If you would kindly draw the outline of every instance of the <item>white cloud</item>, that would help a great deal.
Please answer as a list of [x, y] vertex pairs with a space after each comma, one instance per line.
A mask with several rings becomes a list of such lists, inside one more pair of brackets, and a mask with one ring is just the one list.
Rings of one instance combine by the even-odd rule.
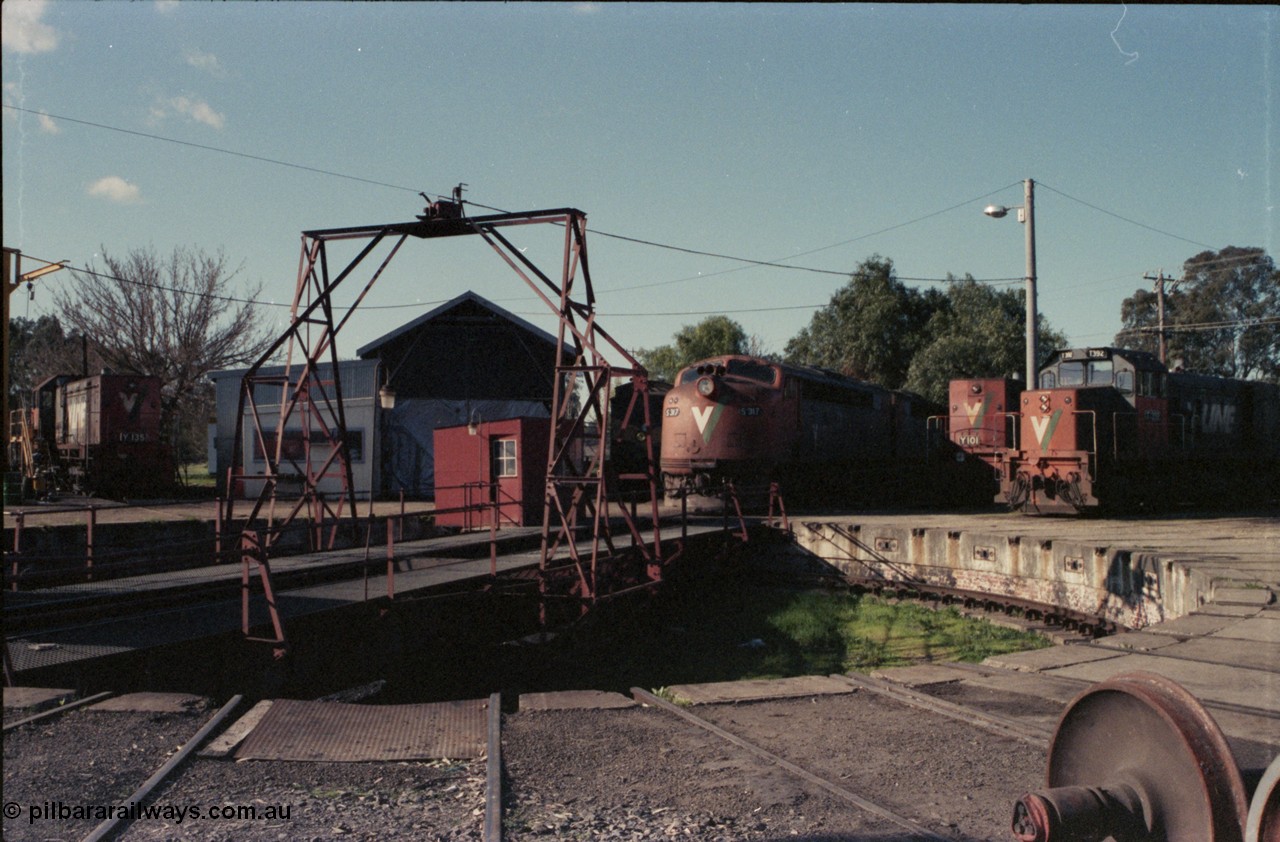
[[221, 131], [225, 124], [225, 116], [214, 109], [205, 101], [185, 96], [179, 96], [153, 103], [149, 113], [150, 124], [158, 124], [167, 118], [172, 111]]
[[220, 130], [224, 125], [224, 116], [216, 111], [204, 101], [180, 96], [173, 99], [170, 103], [177, 111], [199, 122]]
[[5, 49], [24, 54], [41, 53], [54, 50], [58, 44], [58, 33], [54, 28], [40, 21], [47, 6], [47, 0], [5, 0], [0, 5], [0, 43]]
[[62, 131], [56, 121], [47, 114], [38, 114], [38, 120], [41, 131], [48, 134], [58, 134]]
[[178, 0], [156, 0], [155, 4], [154, 4], [157, 11], [162, 14], [168, 14], [173, 12], [178, 8], [179, 4]]
[[184, 59], [189, 65], [198, 69], [204, 70], [216, 76], [223, 76], [223, 70], [216, 55], [195, 49], [189, 49], [184, 54]]
[[105, 199], [112, 202], [123, 204], [138, 203], [141, 199], [139, 187], [117, 176], [107, 176], [96, 181], [89, 185], [87, 192], [91, 196]]

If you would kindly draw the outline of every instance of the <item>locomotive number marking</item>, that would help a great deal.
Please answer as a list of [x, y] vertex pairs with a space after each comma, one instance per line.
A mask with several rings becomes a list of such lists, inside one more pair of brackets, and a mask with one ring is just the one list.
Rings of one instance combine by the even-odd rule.
[[962, 446], [979, 446], [981, 443], [981, 437], [977, 434], [961, 434], [956, 437], [956, 443]]
[[748, 407], [742, 407], [738, 410], [740, 415], [746, 417], [753, 417], [761, 415], [761, 408], [757, 406], [750, 406]]
[[677, 417], [680, 413], [680, 409], [677, 407], [669, 407], [665, 409], [664, 415], [667, 417]]
[[147, 436], [145, 433], [137, 432], [121, 432], [119, 435], [119, 441], [123, 443], [145, 443], [147, 440]]

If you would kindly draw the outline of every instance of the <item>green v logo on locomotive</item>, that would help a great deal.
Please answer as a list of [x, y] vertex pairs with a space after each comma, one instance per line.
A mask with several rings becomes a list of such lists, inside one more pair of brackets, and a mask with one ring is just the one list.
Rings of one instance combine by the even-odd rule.
[[1047, 449], [1064, 411], [1059, 409], [1053, 412], [1051, 416], [1031, 417], [1031, 422], [1038, 441], [1042, 450]]
[[697, 407], [691, 407], [692, 414], [704, 442], [708, 445], [724, 409], [724, 404], [717, 404], [713, 406]]

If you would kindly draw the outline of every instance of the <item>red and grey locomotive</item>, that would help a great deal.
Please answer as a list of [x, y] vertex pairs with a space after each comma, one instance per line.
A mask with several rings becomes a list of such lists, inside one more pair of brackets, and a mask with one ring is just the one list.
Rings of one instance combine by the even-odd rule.
[[667, 495], [694, 494], [718, 496], [728, 482], [740, 489], [781, 481], [789, 497], [817, 493], [848, 498], [879, 499], [903, 485], [905, 461], [924, 458], [929, 405], [919, 397], [814, 368], [785, 364], [745, 355], [727, 355], [697, 362], [680, 371], [663, 404], [661, 466]]
[[1274, 499], [1280, 467], [1280, 387], [1265, 383], [1171, 372], [1153, 355], [1145, 352], [1106, 347], [1056, 351], [1039, 372], [1039, 386], [1020, 395], [1018, 443], [1006, 456], [1001, 473], [1001, 496], [1011, 507], [1030, 512], [1081, 512], [1104, 508], [1125, 509], [1192, 503], [1245, 503]]

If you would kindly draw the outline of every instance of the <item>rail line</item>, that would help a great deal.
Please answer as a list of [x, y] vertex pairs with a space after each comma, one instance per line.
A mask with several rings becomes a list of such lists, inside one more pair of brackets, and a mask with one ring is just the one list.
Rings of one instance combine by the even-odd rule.
[[[234, 711], [243, 699], [242, 695], [236, 695], [226, 703], [171, 757], [136, 790], [124, 802], [140, 804], [193, 754], [204, 742]], [[114, 834], [121, 825], [129, 823], [127, 819], [118, 815], [103, 822], [84, 838], [83, 842], [100, 842]]]
[[915, 820], [897, 813], [782, 758], [749, 741], [737, 736], [690, 712], [639, 688], [631, 688], [631, 694], [639, 701], [662, 709], [739, 747], [795, 775], [859, 809], [884, 819], [909, 831], [917, 838], [939, 842], [949, 842], [950, 838], [932, 832]]
[[831, 676], [853, 686], [906, 704], [973, 725], [996, 735], [1013, 739], [1038, 747], [1047, 746], [1052, 736], [1051, 731], [1010, 718], [1001, 716], [945, 700], [876, 678], [857, 674]]

